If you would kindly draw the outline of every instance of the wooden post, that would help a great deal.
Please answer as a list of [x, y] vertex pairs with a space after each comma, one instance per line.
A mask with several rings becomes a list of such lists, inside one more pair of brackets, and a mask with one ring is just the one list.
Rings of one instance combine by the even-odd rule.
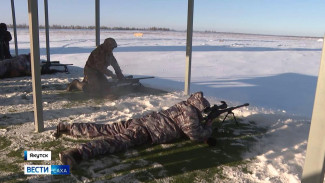
[[34, 109], [34, 118], [35, 130], [36, 132], [40, 132], [44, 131], [43, 113], [42, 102], [41, 84], [40, 73], [40, 57], [39, 38], [39, 34], [38, 13], [38, 0], [28, 0], [29, 23], [30, 41], [31, 60], [32, 78], [33, 99]]
[[187, 95], [189, 95], [190, 91], [190, 87], [191, 71], [192, 52], [192, 45], [193, 27], [193, 20], [194, 4], [194, 0], [188, 0], [188, 10], [187, 29], [187, 34], [186, 53], [186, 63], [185, 80], [184, 93]]
[[324, 42], [320, 67], [317, 84], [315, 97], [310, 129], [306, 154], [305, 162], [302, 177], [302, 183], [323, 183], [324, 177], [324, 171], [325, 149], [325, 36], [324, 38]]
[[14, 36], [15, 50], [15, 55], [18, 56], [18, 51], [17, 36], [17, 31], [16, 24], [15, 9], [14, 0], [11, 0], [12, 17], [13, 23]]
[[96, 17], [95, 15], [96, 29], [96, 46], [100, 45], [100, 0], [96, 0], [95, 3], [95, 11]]
[[48, 10], [48, 0], [44, 0], [44, 5], [45, 21], [45, 25], [46, 41], [46, 47], [47, 59], [47, 63], [50, 64], [50, 51], [49, 36], [49, 25]]

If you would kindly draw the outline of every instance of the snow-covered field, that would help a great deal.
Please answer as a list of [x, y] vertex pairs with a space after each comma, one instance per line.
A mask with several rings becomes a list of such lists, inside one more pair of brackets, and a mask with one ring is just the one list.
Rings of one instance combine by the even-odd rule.
[[[226, 99], [230, 105], [235, 105], [248, 102], [251, 106], [234, 112], [241, 117], [243, 123], [255, 122], [259, 126], [268, 129], [242, 157], [250, 160], [247, 166], [248, 171], [242, 171], [236, 166], [227, 166], [223, 168], [223, 174], [227, 177], [226, 181], [217, 177], [213, 180], [220, 182], [300, 182], [303, 167], [315, 91], [321, 55], [323, 40], [319, 38], [289, 37], [216, 33], [193, 33], [192, 78], [191, 92], [202, 91], [212, 104]], [[62, 63], [70, 63], [74, 64], [70, 69], [71, 74], [42, 75], [44, 116], [46, 131], [40, 134], [33, 133], [33, 112], [31, 86], [29, 77], [0, 80], [0, 125], [5, 126], [0, 129], [0, 136], [11, 140], [11, 145], [1, 150], [0, 162], [5, 161], [7, 153], [35, 147], [30, 145], [53, 140], [51, 134], [57, 123], [61, 121], [74, 122], [88, 122], [107, 123], [140, 116], [149, 112], [164, 109], [186, 98], [182, 93], [184, 85], [186, 32], [144, 32], [143, 37], [134, 37], [133, 31], [101, 31], [101, 42], [108, 37], [116, 38], [119, 47], [113, 51], [125, 75], [148, 76], [155, 76], [155, 79], [143, 80], [145, 86], [166, 90], [170, 92], [160, 94], [130, 95], [122, 97], [114, 101], [104, 101], [88, 100], [76, 101], [72, 100], [73, 96], [65, 93], [64, 88], [69, 82], [76, 78], [82, 79], [82, 69], [95, 44], [95, 32], [90, 30], [51, 30], [51, 60], [58, 60]], [[28, 30], [18, 30], [19, 53], [29, 53], [29, 37]], [[41, 59], [45, 59], [45, 37], [43, 29], [40, 33]], [[114, 181], [128, 180], [136, 181], [131, 175], [124, 175]], [[119, 168], [116, 164], [105, 172], [110, 173]], [[4, 171], [0, 173], [0, 180], [10, 175]], [[8, 160], [22, 167], [24, 162]], [[32, 176], [28, 178], [32, 181], [39, 181], [39, 177]], [[68, 142], [65, 147], [69, 145], [74, 146], [74, 142]], [[57, 158], [50, 163], [59, 164]], [[167, 177], [161, 180], [167, 182], [171, 179]], [[96, 173], [92, 172], [93, 177], [99, 177]], [[46, 181], [51, 179], [42, 177]], [[87, 177], [81, 180], [88, 181]], [[11, 50], [15, 45], [11, 44]]]

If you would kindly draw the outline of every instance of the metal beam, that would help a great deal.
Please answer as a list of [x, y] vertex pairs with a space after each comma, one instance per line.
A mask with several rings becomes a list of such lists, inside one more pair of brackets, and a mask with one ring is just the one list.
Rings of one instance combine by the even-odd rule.
[[96, 46], [100, 45], [100, 0], [96, 0], [95, 3], [95, 13], [96, 15], [95, 14], [96, 30]]
[[16, 24], [15, 9], [14, 0], [11, 0], [12, 17], [13, 23], [14, 36], [15, 50], [15, 55], [18, 56], [18, 51], [17, 36], [17, 31]]
[[305, 162], [302, 177], [302, 183], [323, 183], [324, 177], [324, 171], [325, 149], [325, 115], [324, 111], [325, 107], [325, 40], [324, 42], [320, 67], [317, 84], [315, 97], [310, 129], [306, 154]]
[[192, 45], [193, 27], [193, 20], [194, 4], [194, 0], [188, 0], [188, 10], [187, 29], [187, 34], [186, 53], [186, 63], [185, 80], [184, 93], [187, 95], [189, 95], [190, 91], [190, 87], [191, 71], [192, 52]]
[[46, 45], [47, 61], [49, 65], [50, 62], [50, 51], [49, 36], [49, 25], [48, 10], [48, 0], [44, 0], [44, 5], [45, 21], [45, 25], [46, 41]]
[[43, 113], [42, 102], [41, 84], [40, 73], [40, 58], [39, 37], [39, 33], [38, 12], [38, 0], [28, 0], [29, 23], [30, 43], [31, 58], [32, 80], [33, 97], [34, 111], [34, 118], [35, 130], [36, 132], [40, 132], [44, 131]]

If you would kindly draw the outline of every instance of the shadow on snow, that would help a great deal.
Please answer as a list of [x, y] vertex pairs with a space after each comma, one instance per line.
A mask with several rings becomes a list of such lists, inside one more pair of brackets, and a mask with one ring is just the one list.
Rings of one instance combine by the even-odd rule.
[[[285, 110], [286, 112], [303, 116], [310, 117], [313, 109], [314, 97], [316, 89], [317, 77], [294, 73], [286, 73], [278, 75], [240, 79], [220, 79], [212, 81], [207, 81], [191, 82], [191, 92], [203, 91], [205, 96], [214, 97], [218, 99], [235, 102], [239, 104], [248, 102], [251, 106], [262, 107], [267, 109], [280, 110]], [[159, 78], [154, 78], [152, 83], [153, 87], [161, 87], [154, 83], [163, 83], [163, 85], [171, 90], [184, 90], [184, 83], [182, 82], [173, 81]]]

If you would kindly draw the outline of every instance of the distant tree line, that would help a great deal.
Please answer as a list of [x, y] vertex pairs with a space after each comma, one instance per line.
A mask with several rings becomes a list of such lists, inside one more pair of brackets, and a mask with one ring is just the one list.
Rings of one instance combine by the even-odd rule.
[[[100, 29], [107, 30], [143, 30], [160, 31], [170, 31], [170, 29], [169, 28], [153, 27], [145, 28], [127, 27], [113, 27], [101, 26]], [[55, 25], [51, 25], [48, 27], [55, 29], [95, 29], [95, 26], [89, 26], [71, 25], [67, 25], [69, 26], [63, 25], [59, 25], [53, 24]], [[18, 28], [28, 28], [29, 26], [25, 24], [19, 24], [15, 26]], [[42, 29], [46, 27], [43, 25], [38, 26]], [[11, 24], [8, 25], [9, 28], [13, 28], [13, 25]]]

